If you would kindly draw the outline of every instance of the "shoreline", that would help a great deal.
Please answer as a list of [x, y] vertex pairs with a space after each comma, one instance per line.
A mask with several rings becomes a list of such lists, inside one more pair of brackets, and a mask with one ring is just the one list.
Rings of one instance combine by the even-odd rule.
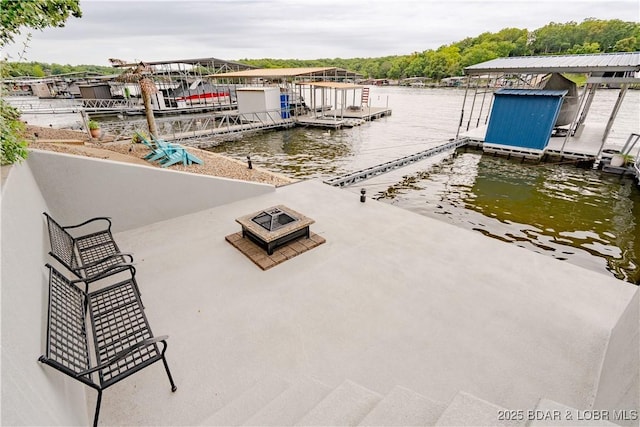
[[[94, 142], [86, 132], [27, 125], [24, 136], [28, 143], [28, 149], [39, 149], [81, 156], [96, 158], [160, 168], [160, 164], [149, 162], [143, 158], [149, 153], [149, 149], [141, 143], [132, 143], [128, 141], [100, 142]], [[297, 182], [297, 180], [255, 166], [249, 170], [247, 164], [233, 158], [193, 147], [184, 146], [187, 150], [204, 161], [202, 165], [194, 164], [186, 166], [181, 164], [169, 166], [166, 169], [184, 172], [269, 184], [277, 187]]]

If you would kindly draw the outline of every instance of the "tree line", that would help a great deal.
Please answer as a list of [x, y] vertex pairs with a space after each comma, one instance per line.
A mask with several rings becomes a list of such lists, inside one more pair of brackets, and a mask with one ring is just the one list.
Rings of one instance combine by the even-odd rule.
[[[485, 32], [476, 37], [471, 37], [434, 49], [402, 55], [373, 58], [330, 58], [311, 60], [285, 59], [240, 59], [236, 61], [263, 68], [296, 67], [312, 67], [325, 66], [342, 68], [359, 73], [367, 78], [386, 79], [401, 79], [409, 77], [423, 77], [439, 80], [445, 77], [462, 75], [465, 67], [500, 57], [540, 55], [575, 54], [640, 51], [640, 23], [623, 21], [618, 19], [606, 20], [588, 18], [582, 22], [550, 23], [533, 31], [515, 28], [505, 28], [495, 33]], [[3, 77], [31, 76], [40, 77], [77, 72], [95, 72], [103, 74], [116, 74], [123, 71], [119, 69], [94, 65], [81, 65], [77, 66], [31, 62], [7, 62], [4, 67]]]
[[368, 78], [387, 79], [400, 79], [410, 77], [425, 77], [437, 80], [447, 77], [462, 75], [465, 67], [500, 57], [542, 55], [600, 53], [613, 52], [629, 52], [640, 51], [640, 23], [617, 20], [603, 20], [588, 18], [582, 22], [550, 23], [533, 31], [515, 28], [506, 28], [494, 33], [488, 32], [440, 47], [406, 55], [375, 58], [329, 59], [308, 60], [242, 59], [238, 61], [263, 68], [281, 67], [334, 66], [357, 72]]

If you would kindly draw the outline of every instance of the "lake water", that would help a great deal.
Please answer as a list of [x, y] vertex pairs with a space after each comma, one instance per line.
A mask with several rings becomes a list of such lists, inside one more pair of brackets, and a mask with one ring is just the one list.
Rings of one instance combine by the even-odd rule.
[[[441, 155], [358, 184], [356, 188], [342, 190], [357, 192], [364, 187], [369, 196], [414, 212], [444, 221], [569, 262], [640, 285], [640, 191], [632, 180], [566, 165], [528, 164], [484, 155], [480, 152], [462, 149], [454, 156]], [[393, 111], [392, 115], [354, 128], [330, 131], [312, 128], [300, 128], [262, 133], [219, 145], [211, 150], [244, 160], [249, 154], [254, 164], [294, 178], [326, 178], [351, 172], [423, 150], [442, 143], [455, 136], [464, 94], [464, 90], [391, 87], [373, 87], [370, 96], [373, 106], [389, 106]], [[640, 91], [628, 91], [608, 141], [622, 145], [631, 132], [640, 132]], [[618, 90], [599, 90], [587, 118], [587, 123], [605, 123], [618, 96]]]

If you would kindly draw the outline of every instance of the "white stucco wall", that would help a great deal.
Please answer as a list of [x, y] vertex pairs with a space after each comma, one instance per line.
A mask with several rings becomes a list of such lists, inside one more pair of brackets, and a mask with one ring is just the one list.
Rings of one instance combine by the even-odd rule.
[[[614, 411], [627, 410], [627, 420], [616, 420], [617, 423], [625, 425], [638, 425], [640, 421], [640, 364], [640, 289], [639, 289], [611, 333], [603, 364], [597, 393], [594, 405], [594, 409]], [[636, 410], [635, 414], [630, 412]]]
[[78, 382], [38, 362], [38, 356], [43, 355], [48, 303], [48, 272], [44, 266], [48, 260], [48, 244], [45, 221], [42, 212], [48, 208], [28, 165], [24, 163], [12, 168], [2, 188], [1, 211], [1, 280], [0, 284], [1, 310], [1, 377], [2, 425], [88, 425], [86, 393], [91, 393], [95, 399], [95, 392]]
[[140, 166], [34, 150], [26, 162], [11, 168], [2, 187], [1, 212], [1, 337], [2, 425], [86, 425], [91, 423], [97, 392], [36, 360], [43, 354], [48, 306], [48, 271], [44, 265], [51, 260], [48, 254], [50, 248], [44, 212], [48, 212], [64, 225], [71, 225], [96, 216], [111, 216], [114, 232], [125, 230], [276, 190], [273, 186], [183, 173]]
[[37, 150], [32, 150], [28, 162], [49, 208], [49, 213], [63, 225], [77, 224], [91, 217], [106, 216], [113, 218], [113, 232], [127, 230], [247, 198], [275, 191], [275, 186], [269, 185], [179, 172], [168, 170]]

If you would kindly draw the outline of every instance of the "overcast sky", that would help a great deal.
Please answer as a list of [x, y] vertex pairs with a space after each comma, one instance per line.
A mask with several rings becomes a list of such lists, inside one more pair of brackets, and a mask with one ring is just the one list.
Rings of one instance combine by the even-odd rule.
[[[34, 31], [26, 55], [26, 61], [77, 65], [82, 64], [109, 65], [108, 58], [117, 58], [129, 61], [154, 61], [211, 57], [229, 60], [266, 58], [299, 59], [372, 57], [408, 54], [438, 47], [486, 32], [495, 32], [507, 27], [524, 28], [534, 30], [550, 22], [579, 22], [588, 17], [640, 22], [639, 0], [538, 0], [534, 1], [512, 0], [489, 1], [479, 0], [211, 0], [204, 1], [178, 0], [81, 0], [82, 18], [69, 18], [65, 27]], [[17, 61], [21, 43], [16, 39], [17, 43], [6, 48], [2, 56], [10, 55], [10, 60]]]

